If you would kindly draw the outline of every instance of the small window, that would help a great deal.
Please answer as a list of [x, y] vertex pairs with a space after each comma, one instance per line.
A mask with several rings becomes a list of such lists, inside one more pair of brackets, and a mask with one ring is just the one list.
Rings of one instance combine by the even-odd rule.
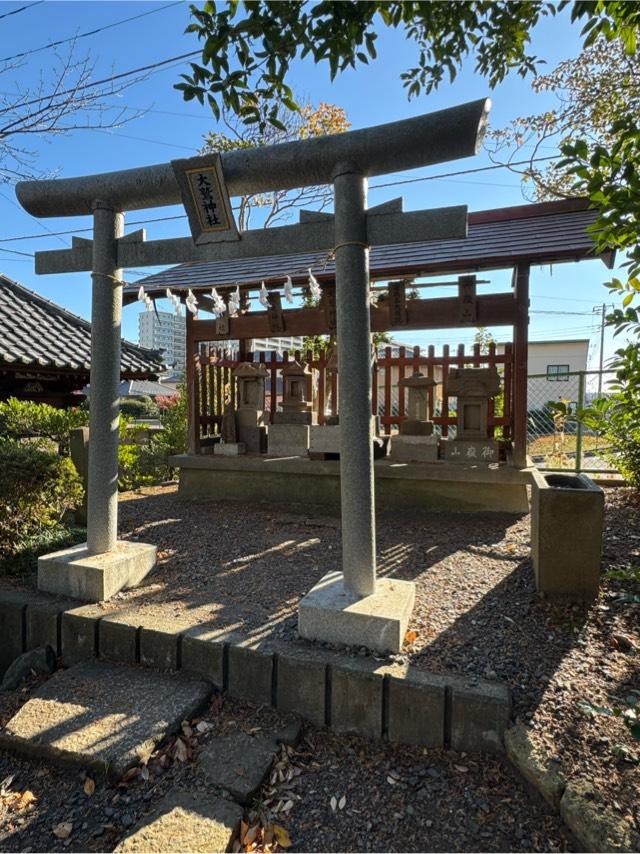
[[569, 365], [547, 365], [547, 380], [549, 381], [568, 382], [569, 378]]

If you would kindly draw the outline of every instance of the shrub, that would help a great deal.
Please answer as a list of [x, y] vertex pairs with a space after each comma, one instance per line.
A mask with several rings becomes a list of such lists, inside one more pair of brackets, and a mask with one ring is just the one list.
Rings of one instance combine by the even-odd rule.
[[78, 407], [73, 407], [66, 409], [59, 409], [48, 404], [20, 400], [16, 398], [11, 398], [5, 402], [0, 402], [0, 437], [13, 439], [34, 438], [49, 439], [58, 445], [59, 452], [66, 455], [69, 451], [69, 435], [72, 428], [88, 425], [89, 415], [88, 410]]
[[616, 351], [616, 358], [613, 365], [616, 370], [615, 381], [608, 386], [612, 393], [606, 398], [598, 399], [589, 407], [579, 412], [578, 417], [582, 422], [605, 438], [610, 446], [605, 453], [609, 461], [616, 467], [632, 487], [640, 488], [640, 348], [636, 342]]
[[61, 524], [51, 528], [45, 528], [33, 536], [24, 540], [18, 550], [11, 553], [8, 557], [0, 558], [0, 575], [4, 574], [25, 575], [37, 573], [37, 560], [39, 556], [67, 548], [86, 541], [86, 529], [78, 527]]
[[70, 460], [29, 444], [22, 444], [8, 440], [0, 441], [0, 560], [24, 549], [33, 539], [47, 530], [59, 527], [66, 512], [78, 506], [82, 500], [83, 490], [75, 468]]
[[142, 396], [140, 397], [126, 397], [121, 399], [120, 406], [121, 415], [136, 419], [142, 419], [157, 418], [159, 414], [159, 407], [150, 397]]

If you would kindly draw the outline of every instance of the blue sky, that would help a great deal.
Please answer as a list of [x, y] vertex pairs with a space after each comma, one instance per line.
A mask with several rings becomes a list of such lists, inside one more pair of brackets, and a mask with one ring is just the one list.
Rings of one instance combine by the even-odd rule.
[[[186, 66], [185, 62], [156, 71], [108, 102], [133, 114], [139, 108], [146, 114], [114, 131], [77, 131], [69, 135], [29, 140], [39, 170], [69, 176], [148, 165], [195, 153], [207, 131], [216, 127], [210, 112], [195, 102], [185, 103], [172, 87]], [[196, 38], [183, 32], [189, 21], [188, 3], [123, 2], [45, 2], [0, 20], [0, 54], [5, 57], [154, 10], [160, 11], [76, 42], [79, 57], [88, 53], [95, 64], [94, 80], [197, 49]], [[485, 96], [492, 97], [491, 126], [502, 127], [518, 115], [541, 110], [552, 103], [550, 97], [533, 95], [529, 81], [513, 75], [491, 93], [485, 79], [474, 74], [471, 61], [453, 84], [444, 84], [436, 93], [408, 101], [399, 76], [412, 62], [412, 48], [400, 33], [383, 33], [378, 41], [379, 59], [370, 66], [346, 72], [331, 84], [327, 68], [306, 62], [295, 65], [291, 82], [299, 97], [312, 103], [329, 101], [344, 107], [354, 128], [400, 119]], [[611, 274], [598, 261], [532, 269], [531, 339], [591, 338], [591, 363], [594, 368], [598, 360], [599, 325], [591, 309], [609, 298], [602, 284]], [[369, 204], [377, 204], [403, 193], [406, 210], [467, 203], [471, 211], [523, 203], [518, 177], [504, 169], [486, 173], [435, 180], [405, 186], [370, 190]], [[0, 242], [0, 248], [28, 253], [70, 245], [70, 236], [50, 237], [47, 232], [90, 228], [90, 218], [60, 218], [37, 221], [18, 206], [11, 185], [0, 185]], [[86, 273], [36, 277], [31, 259], [1, 251], [0, 271], [86, 318], [90, 313], [90, 279]], [[579, 28], [570, 25], [567, 13], [542, 22], [534, 33], [533, 51], [551, 68], [560, 60], [579, 53]], [[36, 82], [41, 74], [45, 92], [55, 60], [54, 50], [44, 50], [26, 57], [22, 66], [0, 74], [0, 91], [9, 93]], [[396, 176], [414, 177], [489, 165], [489, 157], [483, 152], [476, 157]], [[407, 336], [414, 344], [471, 341], [472, 329], [461, 335], [444, 331]], [[188, 234], [185, 220], [146, 225], [149, 238]], [[124, 309], [124, 334], [136, 339], [138, 304]], [[129, 221], [183, 213], [179, 207], [129, 213]], [[0, 0], [0, 15], [29, 3]], [[6, 238], [24, 235], [48, 235], [29, 240], [6, 242]], [[504, 288], [505, 275], [490, 274], [485, 276]], [[611, 355], [613, 346], [608, 332], [604, 355]], [[548, 314], [544, 312], [580, 312], [575, 314]], [[129, 281], [139, 276], [127, 271]]]

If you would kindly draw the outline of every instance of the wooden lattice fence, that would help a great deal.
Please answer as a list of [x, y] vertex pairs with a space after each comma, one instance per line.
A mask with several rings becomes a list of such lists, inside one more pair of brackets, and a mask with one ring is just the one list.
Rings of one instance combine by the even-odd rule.
[[[406, 395], [404, 387], [398, 387], [398, 380], [418, 370], [437, 381], [438, 385], [429, 391], [429, 417], [439, 428], [442, 435], [447, 437], [450, 426], [455, 425], [454, 398], [447, 398], [447, 375], [450, 368], [496, 366], [501, 374], [503, 393], [497, 401], [490, 401], [489, 422], [491, 435], [499, 427], [504, 438], [511, 438], [513, 429], [513, 353], [511, 344], [506, 344], [502, 353], [497, 353], [495, 344], [491, 344], [487, 353], [480, 353], [480, 345], [474, 345], [469, 353], [462, 344], [453, 353], [448, 345], [443, 346], [441, 354], [436, 355], [435, 346], [429, 346], [425, 354], [417, 347], [383, 348], [379, 352], [372, 368], [372, 413], [380, 416], [381, 429], [388, 433], [405, 418]], [[235, 407], [237, 389], [232, 370], [244, 361], [255, 361], [264, 365], [269, 375], [266, 384], [266, 408], [273, 416], [282, 400], [281, 368], [292, 358], [305, 363], [315, 372], [309, 379], [309, 395], [313, 394], [320, 424], [324, 423], [327, 416], [339, 414], [337, 374], [327, 369], [327, 355], [325, 351], [314, 357], [313, 352], [249, 353], [241, 360], [235, 352], [218, 348], [214, 345], [200, 344], [196, 360], [194, 399], [200, 440], [219, 434], [226, 398]]]

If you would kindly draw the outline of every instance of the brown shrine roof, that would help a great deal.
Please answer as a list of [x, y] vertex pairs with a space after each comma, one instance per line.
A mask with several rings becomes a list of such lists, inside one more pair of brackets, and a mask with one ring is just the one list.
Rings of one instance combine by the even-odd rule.
[[[370, 253], [371, 278], [379, 280], [427, 275], [441, 275], [511, 267], [518, 263], [537, 265], [600, 258], [609, 267], [613, 267], [614, 253], [610, 252], [597, 256], [587, 227], [595, 223], [597, 212], [589, 209], [587, 199], [571, 199], [468, 213], [468, 238], [373, 247]], [[165, 289], [180, 290], [243, 285], [260, 285], [261, 280], [283, 280], [290, 273], [294, 281], [305, 282], [309, 266], [318, 280], [331, 281], [334, 276], [334, 262], [321, 253], [298, 253], [294, 254], [229, 261], [194, 262], [179, 265], [139, 280], [125, 288], [125, 303], [134, 301], [141, 283], [150, 296], [163, 297]]]

